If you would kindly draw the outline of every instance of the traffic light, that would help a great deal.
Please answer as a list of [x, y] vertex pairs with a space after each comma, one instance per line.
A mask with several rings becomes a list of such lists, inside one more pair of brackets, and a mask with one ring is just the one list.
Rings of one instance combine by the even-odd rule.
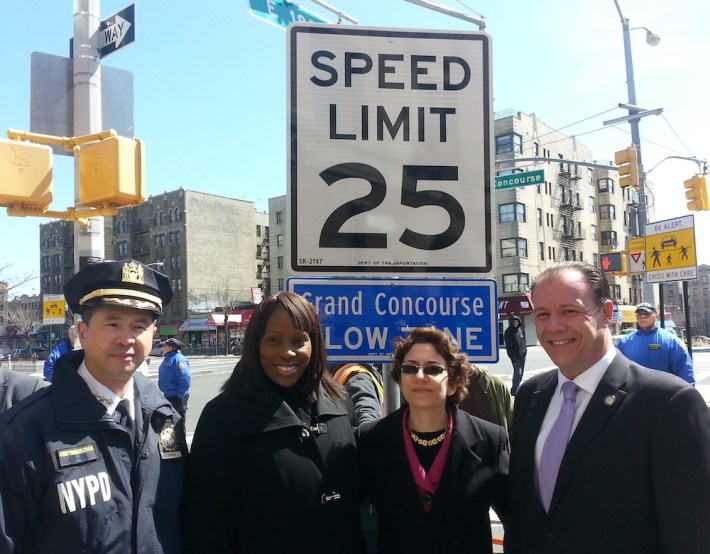
[[618, 167], [619, 179], [619, 186], [623, 188], [631, 186], [635, 188], [639, 188], [639, 175], [637, 157], [637, 150], [636, 146], [632, 144], [627, 149], [615, 152], [615, 162]]
[[144, 146], [140, 140], [118, 136], [91, 143], [76, 146], [76, 153], [79, 159], [80, 184], [79, 203], [89, 207], [102, 207], [106, 205], [119, 206], [131, 206], [143, 202], [145, 195], [144, 160]]
[[688, 200], [687, 206], [689, 210], [693, 211], [706, 210], [710, 209], [707, 190], [706, 179], [704, 175], [696, 175], [683, 182], [686, 189], [685, 195]]
[[47, 210], [52, 201], [52, 149], [47, 146], [24, 142], [8, 140], [0, 140], [0, 206], [7, 207], [19, 207], [32, 210], [43, 211]]

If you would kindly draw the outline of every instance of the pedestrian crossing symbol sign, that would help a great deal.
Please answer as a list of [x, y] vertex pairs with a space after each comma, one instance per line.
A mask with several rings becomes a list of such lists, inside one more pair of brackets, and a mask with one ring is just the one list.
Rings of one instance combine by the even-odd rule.
[[45, 294], [43, 297], [43, 303], [42, 312], [44, 325], [61, 324], [65, 324], [65, 300], [64, 295], [50, 294]]
[[646, 224], [645, 262], [647, 283], [654, 283], [670, 281], [683, 281], [697, 278], [697, 263], [693, 214], [678, 218]]

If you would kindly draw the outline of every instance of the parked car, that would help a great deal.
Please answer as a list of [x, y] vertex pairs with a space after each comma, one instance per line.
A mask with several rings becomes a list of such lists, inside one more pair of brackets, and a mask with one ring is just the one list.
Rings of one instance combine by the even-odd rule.
[[157, 356], [162, 357], [163, 355], [162, 351], [162, 347], [165, 343], [161, 341], [155, 344], [154, 344], [152, 349], [151, 350], [149, 355], [152, 356]]
[[32, 347], [28, 348], [17, 349], [13, 351], [12, 356], [13, 360], [45, 360], [49, 354], [48, 350], [43, 348]]
[[621, 338], [628, 334], [633, 332], [637, 330], [634, 326], [634, 328], [630, 328], [622, 329], [619, 333], [612, 336], [613, 343], [615, 346], [620, 342]]
[[692, 336], [692, 342], [693, 346], [710, 346], [710, 338], [706, 336]]

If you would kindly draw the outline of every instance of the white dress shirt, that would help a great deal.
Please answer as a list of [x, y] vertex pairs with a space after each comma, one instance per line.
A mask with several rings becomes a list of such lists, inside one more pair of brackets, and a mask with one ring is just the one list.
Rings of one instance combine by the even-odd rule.
[[[617, 350], [612, 346], [600, 360], [573, 380], [578, 389], [575, 406], [575, 414], [571, 431], [570, 440], [594, 393], [607, 369], [617, 354]], [[563, 400], [561, 388], [563, 383], [569, 381], [558, 368], [558, 375], [557, 384], [546, 413], [536, 442], [535, 453], [536, 482], [543, 448], [554, 423], [559, 415]]]
[[106, 387], [93, 377], [83, 361], [77, 371], [79, 376], [85, 381], [91, 392], [106, 408], [109, 415], [113, 416], [119, 402], [124, 399], [128, 400], [129, 404], [129, 414], [134, 421], [135, 419], [135, 414], [133, 378], [131, 378], [127, 393], [122, 398], [118, 396], [112, 391]]

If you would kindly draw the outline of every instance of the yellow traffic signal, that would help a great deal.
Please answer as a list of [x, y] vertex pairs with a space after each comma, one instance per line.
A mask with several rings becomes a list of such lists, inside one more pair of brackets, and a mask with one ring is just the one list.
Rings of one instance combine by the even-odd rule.
[[706, 179], [704, 175], [696, 175], [683, 182], [686, 189], [685, 195], [688, 200], [687, 206], [689, 210], [693, 211], [706, 210], [710, 209], [707, 190]]
[[79, 159], [80, 185], [79, 203], [91, 207], [101, 207], [106, 205], [121, 206], [129, 206], [138, 204], [144, 201], [145, 193], [144, 162], [144, 146], [140, 140], [118, 136], [95, 142], [76, 146], [76, 152]]
[[639, 188], [639, 175], [637, 157], [637, 147], [633, 144], [626, 149], [615, 153], [615, 162], [618, 167], [619, 179], [619, 186], [623, 188], [631, 186], [635, 188]]
[[7, 207], [16, 207], [39, 211], [46, 211], [52, 201], [52, 149], [48, 146], [9, 140], [0, 140], [0, 206]]

